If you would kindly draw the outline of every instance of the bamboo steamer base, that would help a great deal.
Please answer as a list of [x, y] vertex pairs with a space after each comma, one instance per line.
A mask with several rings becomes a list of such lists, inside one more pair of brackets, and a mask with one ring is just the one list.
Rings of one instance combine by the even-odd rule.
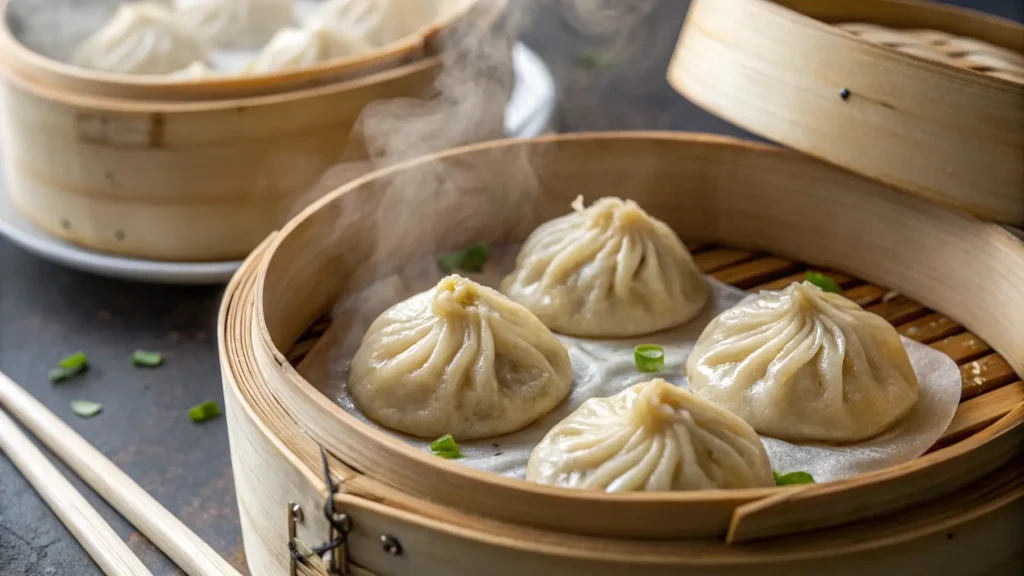
[[[992, 474], [992, 479], [950, 495], [940, 504], [920, 509], [897, 520], [888, 519], [812, 535], [801, 535], [777, 542], [730, 547], [721, 541], [634, 541], [588, 538], [490, 521], [409, 497], [382, 483], [362, 476], [332, 456], [329, 465], [345, 493], [335, 497], [336, 505], [354, 520], [349, 546], [352, 574], [444, 576], [486, 574], [517, 576], [530, 573], [578, 575], [665, 574], [765, 574], [767, 567], [792, 573], [862, 574], [882, 569], [884, 573], [998, 574], [1017, 575], [1024, 564], [1024, 466], [1018, 463]], [[253, 576], [290, 574], [288, 507], [295, 502], [303, 509], [303, 522], [296, 524], [296, 537], [310, 546], [324, 542], [329, 528], [321, 513], [327, 488], [319, 473], [318, 447], [280, 407], [268, 391], [238, 383], [232, 370], [241, 367], [233, 362], [224, 368], [224, 383], [234, 471], [248, 564]], [[256, 265], [265, 254], [264, 247], [256, 251], [228, 289], [220, 319], [221, 356], [253, 357], [246, 349], [244, 329], [229, 335], [231, 325], [243, 326], [252, 313]], [[381, 537], [393, 536], [403, 549], [397, 558], [382, 550]], [[300, 574], [328, 574], [323, 570], [296, 567]], [[1017, 383], [1017, 402], [1024, 400], [1024, 389]]]
[[299, 208], [316, 181], [350, 149], [349, 135], [363, 107], [375, 100], [423, 94], [431, 86], [441, 62], [437, 58], [375, 77], [302, 92], [234, 101], [195, 103], [142, 103], [68, 95], [8, 74], [0, 100], [3, 164], [13, 201], [28, 219], [59, 238], [98, 250], [149, 259], [175, 261], [211, 261], [241, 258]]
[[[219, 323], [221, 354], [234, 470], [247, 557], [254, 574], [289, 574], [289, 501], [301, 506], [304, 521], [295, 524], [295, 539], [309, 547], [329, 540], [329, 528], [321, 512], [327, 493], [320, 471], [319, 445], [328, 448], [332, 475], [339, 488], [334, 502], [353, 522], [346, 549], [354, 574], [666, 574], [863, 573], [1019, 574], [1024, 566], [1024, 387], [1011, 366], [1022, 367], [1020, 343], [1009, 330], [1021, 312], [1017, 287], [1024, 273], [1024, 247], [1003, 230], [886, 190], [796, 154], [721, 138], [658, 134], [560, 136], [533, 142], [502, 142], [458, 150], [370, 175], [324, 198], [254, 252], [227, 289]], [[516, 502], [488, 502], [500, 485], [473, 485], [458, 465], [431, 458], [423, 465], [367, 432], [356, 429], [356, 441], [395, 460], [390, 467], [326, 435], [335, 416], [325, 405], [323, 414], [297, 401], [305, 394], [318, 395], [289, 366], [286, 351], [294, 363], [324, 329], [317, 318], [328, 310], [344, 284], [356, 280], [343, 267], [361, 261], [359, 237], [371, 223], [350, 212], [369, 199], [375, 184], [438, 165], [478, 165], [497, 156], [510, 165], [525, 155], [533, 159], [542, 207], [517, 224], [466, 231], [435, 230], [452, 235], [456, 245], [483, 233], [490, 242], [528, 232], [538, 221], [566, 210], [561, 201], [578, 190], [597, 196], [625, 189], [656, 215], [701, 240], [743, 245], [745, 250], [693, 243], [698, 264], [716, 278], [743, 288], [778, 287], [801, 276], [806, 264], [849, 270], [900, 289], [900, 295], [847, 274], [833, 273], [850, 297], [894, 323], [902, 333], [948, 353], [963, 366], [964, 400], [943, 440], [918, 462], [826, 485], [760, 491], [735, 501], [724, 494], [708, 495], [726, 519], [704, 537], [666, 536], [653, 540], [609, 535], [616, 530], [639, 535], [632, 516], [601, 518], [597, 512], [564, 519], [563, 528], [552, 527], [547, 511], [531, 505], [532, 489]], [[562, 490], [549, 502], [561, 511], [574, 510], [576, 493]], [[700, 503], [655, 494], [661, 506], [678, 511]], [[906, 257], [929, 243], [942, 250], [945, 258]], [[651, 517], [642, 497], [616, 505]], [[390, 555], [381, 544], [386, 535], [401, 543], [401, 554]], [[869, 231], [851, 204], [881, 220]], [[423, 486], [408, 485], [397, 470], [412, 468]], [[888, 245], [889, 250], [879, 266], [865, 251]], [[422, 238], [410, 237], [401, 256], [413, 257]], [[584, 535], [602, 521], [609, 536]], [[298, 573], [320, 574], [323, 570], [299, 564]], [[783, 257], [767, 255], [769, 236]], [[788, 231], [777, 225], [780, 218], [802, 229]], [[806, 242], [807, 228], [816, 228], [815, 242]], [[467, 185], [480, 194], [487, 181]], [[436, 466], [431, 479], [421, 466]], [[434, 492], [432, 480], [449, 488]], [[837, 194], [851, 203], [835, 206]], [[770, 211], [758, 199], [773, 199]], [[601, 507], [607, 499], [588, 495]]]

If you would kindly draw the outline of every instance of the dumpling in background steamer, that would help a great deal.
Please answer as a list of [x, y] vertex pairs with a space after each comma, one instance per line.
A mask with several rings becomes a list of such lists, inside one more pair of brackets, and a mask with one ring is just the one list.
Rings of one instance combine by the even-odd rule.
[[518, 254], [515, 270], [502, 281], [501, 291], [534, 313], [554, 332], [583, 337], [622, 337], [643, 335], [682, 324], [694, 317], [706, 305], [710, 289], [688, 251], [675, 233], [665, 223], [650, 216], [632, 200], [604, 198], [585, 209], [581, 196], [572, 205], [574, 212], [541, 225], [529, 236]]
[[328, 0], [311, 20], [316, 25], [340, 29], [362, 38], [377, 46], [382, 46], [408, 36], [431, 23], [436, 15], [434, 4], [425, 0]]
[[176, 0], [179, 18], [214, 46], [245, 48], [257, 48], [263, 45], [278, 31], [296, 23], [294, 0]]
[[195, 62], [190, 65], [180, 70], [173, 72], [169, 76], [176, 79], [185, 80], [194, 80], [215, 77], [218, 73], [202, 62]]
[[372, 48], [363, 40], [355, 36], [336, 29], [322, 28], [286, 28], [278, 32], [263, 49], [257, 58], [246, 67], [244, 71], [253, 74], [273, 72], [282, 70], [299, 69], [328, 60], [350, 56], [368, 51]]
[[780, 291], [764, 291], [748, 298], [718, 316], [706, 327], [687, 361], [686, 370], [690, 388], [701, 397], [715, 401], [750, 423], [759, 433], [783, 439], [798, 441], [853, 442], [876, 436], [907, 414], [918, 400], [919, 383], [897, 331], [888, 322], [839, 294], [829, 293], [808, 282], [795, 283]]
[[612, 492], [657, 491], [765, 487], [774, 485], [773, 471], [766, 450], [754, 430], [740, 418], [714, 403], [700, 398], [661, 379], [655, 379], [631, 387], [612, 397], [590, 399], [553, 428], [533, 450], [528, 461], [527, 480], [544, 484]]
[[77, 66], [109, 72], [153, 75], [170, 74], [183, 69], [198, 61], [206, 61], [208, 57], [208, 48], [202, 38], [177, 19], [166, 6], [154, 2], [139, 2], [121, 5], [107, 24], [83, 42], [75, 51], [71, 61]]
[[357, 407], [377, 423], [414, 436], [436, 438], [450, 433], [459, 441], [490, 437], [517, 431], [545, 415], [567, 397], [573, 376], [567, 349], [535, 316], [497, 292], [454, 274], [430, 289], [391, 307], [372, 323], [352, 361], [347, 385]]

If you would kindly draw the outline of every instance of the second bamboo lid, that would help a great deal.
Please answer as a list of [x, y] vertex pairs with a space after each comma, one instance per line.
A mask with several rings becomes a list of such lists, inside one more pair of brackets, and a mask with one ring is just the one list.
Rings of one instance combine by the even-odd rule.
[[1024, 26], [968, 10], [930, 3], [899, 0], [861, 0], [857, 2], [822, 2], [814, 0], [693, 0], [668, 73], [669, 82], [685, 97], [717, 115], [752, 132], [896, 188], [965, 210], [978, 217], [1018, 226], [1024, 225]]

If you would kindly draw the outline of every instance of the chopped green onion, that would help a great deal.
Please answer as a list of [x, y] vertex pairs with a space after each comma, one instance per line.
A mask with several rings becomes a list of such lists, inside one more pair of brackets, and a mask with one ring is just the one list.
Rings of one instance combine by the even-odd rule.
[[85, 418], [90, 418], [102, 411], [102, 405], [98, 403], [85, 400], [75, 400], [70, 402], [70, 405], [73, 412], [80, 417]]
[[161, 365], [163, 360], [161, 352], [148, 351], [139, 349], [134, 351], [132, 355], [132, 362], [135, 366], [150, 367], [157, 367]]
[[459, 446], [456, 442], [451, 434], [447, 434], [430, 443], [430, 451], [437, 456], [447, 459], [458, 459], [464, 457], [460, 450]]
[[218, 404], [214, 401], [206, 401], [189, 409], [188, 413], [190, 420], [198, 423], [208, 421], [221, 415], [221, 410]]
[[54, 383], [61, 382], [85, 372], [88, 367], [88, 360], [85, 352], [77, 352], [60, 360], [58, 367], [50, 370], [48, 374], [49, 379]]
[[63, 368], [69, 369], [87, 365], [88, 361], [86, 354], [80, 351], [66, 357], [59, 362], [59, 366]]
[[441, 270], [446, 273], [450, 273], [456, 270], [461, 270], [466, 272], [477, 273], [481, 272], [485, 263], [489, 256], [489, 244], [478, 243], [463, 250], [445, 255], [438, 260], [438, 264]]
[[664, 349], [658, 345], [650, 344], [643, 344], [635, 347], [634, 352], [634, 356], [637, 369], [642, 372], [661, 372], [664, 368]]
[[806, 472], [800, 471], [791, 472], [786, 474], [781, 474], [773, 470], [773, 475], [777, 486], [805, 484], [816, 483], [812, 475]]
[[603, 54], [592, 52], [582, 52], [577, 57], [576, 61], [578, 66], [584, 69], [593, 70], [610, 66], [613, 62], [609, 56]]
[[825, 292], [836, 293], [841, 293], [842, 289], [832, 278], [820, 272], [808, 271], [805, 278], [805, 280], [817, 286]]

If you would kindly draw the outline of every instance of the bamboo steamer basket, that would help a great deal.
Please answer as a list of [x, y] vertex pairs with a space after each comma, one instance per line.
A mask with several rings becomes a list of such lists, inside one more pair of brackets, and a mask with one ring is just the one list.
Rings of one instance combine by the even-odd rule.
[[[795, 152], [722, 137], [668, 133], [592, 133], [480, 144], [425, 157], [367, 175], [320, 199], [258, 247], [235, 276], [225, 296], [219, 320], [220, 351], [236, 485], [247, 557], [253, 575], [324, 574], [325, 565], [301, 552], [345, 534], [339, 553], [351, 574], [726, 574], [803, 573], [862, 574], [883, 568], [892, 573], [1019, 574], [1024, 564], [1024, 389], [1024, 343], [1018, 335], [1023, 321], [1024, 246], [1004, 229], [858, 177]], [[579, 191], [590, 201], [609, 194], [630, 196], [689, 240], [699, 266], [719, 279], [744, 288], [781, 287], [800, 277], [808, 264], [833, 270], [846, 295], [963, 364], [964, 399], [942, 441], [925, 456], [903, 465], [831, 483], [787, 488], [613, 495], [541, 486], [474, 470], [422, 452], [353, 418], [301, 376], [294, 367], [325, 328], [323, 318], [341, 294], [356, 290], [408, 263], [473, 242], [518, 243], [540, 223], [562, 213]], [[375, 217], [383, 207], [415, 204], [418, 227], [397, 227]], [[323, 512], [328, 501], [346, 521], [329, 524]], [[406, 184], [445, 181], [443, 193]], [[322, 471], [319, 448], [325, 449], [328, 477]]]
[[[73, 90], [79, 85], [53, 81], [52, 75], [25, 72], [24, 64], [33, 64], [23, 47], [12, 55], [25, 61], [13, 66], [10, 58], [0, 58], [4, 79], [0, 103], [0, 152], [12, 201], [29, 221], [57, 237], [103, 252], [164, 261], [208, 261], [242, 259], [267, 235], [308, 202], [310, 191], [329, 167], [366, 158], [361, 141], [349, 137], [361, 112], [372, 101], [429, 95], [443, 63], [440, 53], [364, 76], [267, 94], [197, 100], [149, 99], [112, 96]], [[504, 8], [504, 0], [480, 0], [466, 18], [474, 18], [470, 25], [490, 28]], [[504, 99], [479, 131], [485, 137], [500, 135]], [[47, 62], [55, 71], [70, 68]], [[251, 82], [273, 83], [273, 76]], [[85, 79], [90, 74], [70, 70]]]
[[986, 219], [1024, 227], [1024, 63], [1024, 26], [960, 8], [910, 0], [863, 0], [855, 2], [823, 2], [815, 0], [693, 0], [668, 73], [670, 83], [691, 101], [723, 118], [767, 138], [903, 190], [965, 210]]
[[102, 5], [106, 10], [97, 10], [98, 14], [112, 13], [124, 0], [103, 0], [87, 2], [72, 0], [5, 0], [3, 22], [0, 26], [0, 59], [12, 72], [58, 90], [81, 94], [138, 100], [202, 100], [251, 96], [275, 93], [338, 82], [405, 65], [437, 54], [441, 41], [466, 19], [477, 0], [437, 0], [438, 15], [435, 20], [409, 36], [363, 54], [321, 62], [304, 68], [257, 75], [237, 75], [186, 80], [170, 79], [165, 76], [147, 76], [112, 73], [81, 68], [40, 53], [27, 45], [16, 31], [25, 27], [26, 14], [49, 7], [55, 10], [73, 10], [76, 4]]

